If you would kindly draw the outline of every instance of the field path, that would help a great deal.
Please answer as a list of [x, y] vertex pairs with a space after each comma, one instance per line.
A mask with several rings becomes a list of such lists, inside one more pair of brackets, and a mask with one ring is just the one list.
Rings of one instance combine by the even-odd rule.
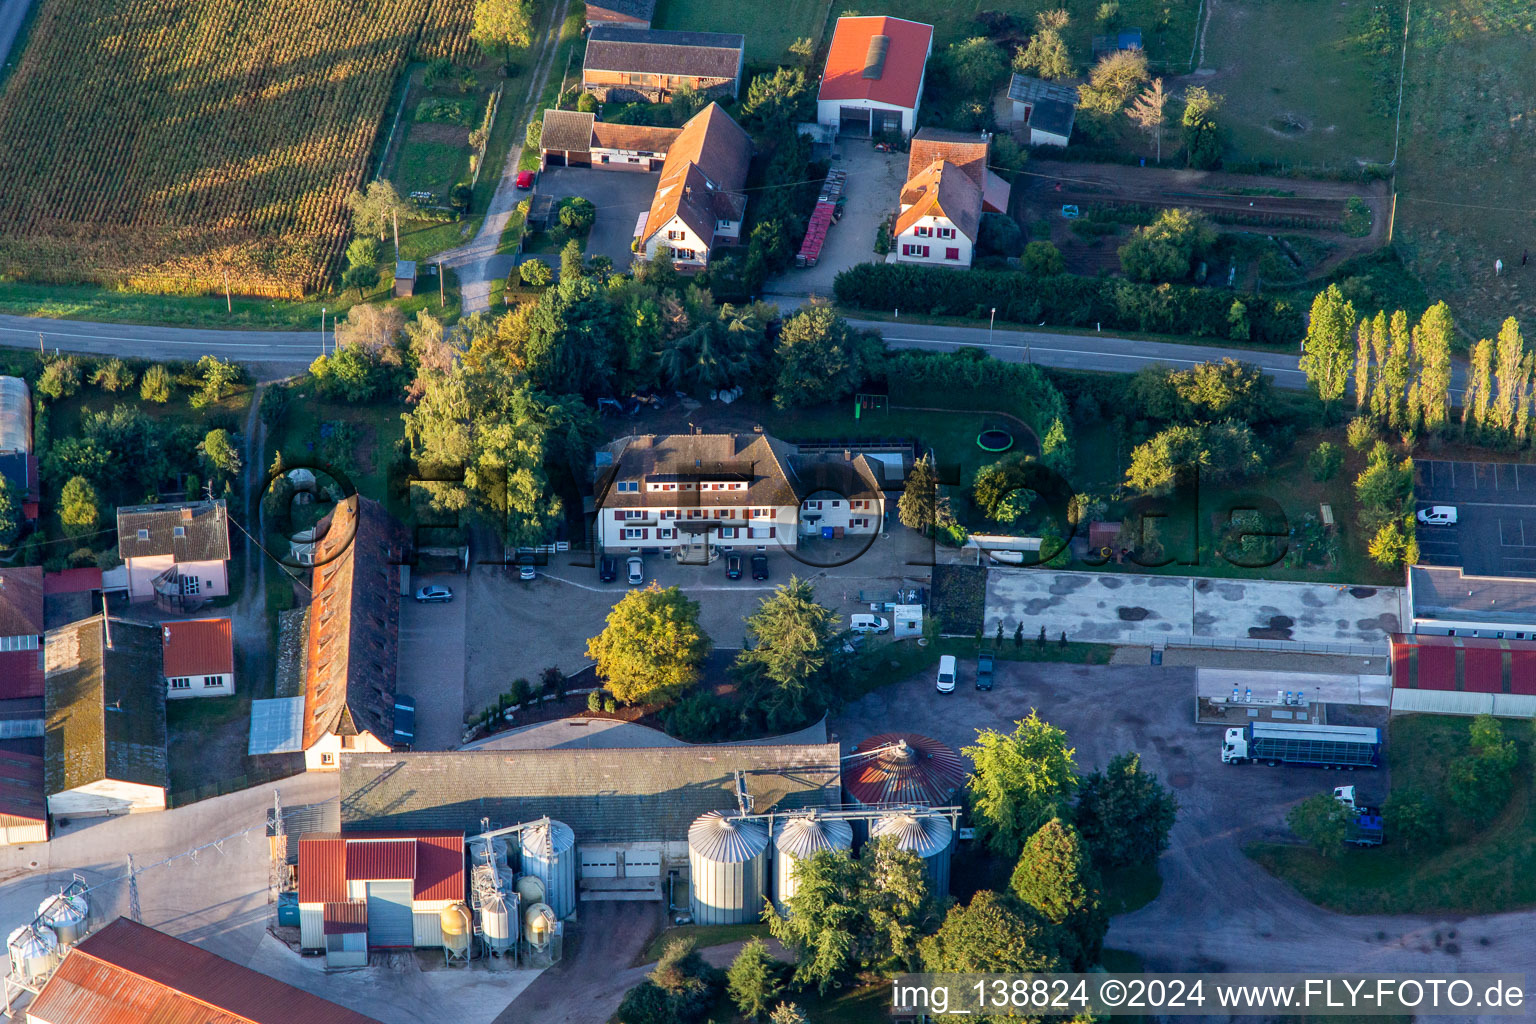
[[[464, 313], [488, 311], [491, 282], [505, 277], [511, 271], [515, 257], [509, 254], [498, 255], [497, 251], [501, 237], [519, 200], [515, 182], [524, 147], [523, 138], [515, 137], [503, 167], [502, 175], [479, 231], [469, 243], [441, 254], [441, 263], [457, 271]], [[519, 119], [517, 123], [526, 125], [532, 114], [532, 106], [542, 94], [558, 50], [560, 33], [569, 9], [569, 0], [562, 0], [549, 23], [535, 61], [535, 73], [531, 76], [527, 95], [508, 115]]]

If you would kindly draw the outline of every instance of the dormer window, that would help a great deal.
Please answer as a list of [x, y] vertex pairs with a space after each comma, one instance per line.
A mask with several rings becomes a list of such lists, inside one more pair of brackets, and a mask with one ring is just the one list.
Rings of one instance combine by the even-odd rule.
[[185, 528], [181, 526], [177, 526], [173, 528], [173, 535], [177, 538], [185, 538]]

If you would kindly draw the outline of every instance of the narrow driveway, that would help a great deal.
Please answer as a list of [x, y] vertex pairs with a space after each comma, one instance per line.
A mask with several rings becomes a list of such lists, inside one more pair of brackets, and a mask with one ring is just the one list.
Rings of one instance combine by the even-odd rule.
[[427, 584], [445, 584], [454, 591], [454, 601], [437, 604], [422, 604], [409, 597], [401, 599], [397, 693], [416, 699], [415, 750], [447, 750], [456, 748], [462, 739], [465, 704], [465, 634], [470, 594], [465, 576], [412, 576], [412, 592]]
[[[524, 148], [522, 136], [517, 134], [504, 163], [502, 175], [480, 228], [475, 237], [465, 245], [442, 253], [439, 259], [458, 273], [463, 311], [467, 313], [488, 311], [491, 282], [507, 277], [514, 263], [514, 256], [497, 253], [501, 237], [521, 197], [514, 185]], [[519, 125], [526, 124], [551, 72], [560, 34], [569, 6], [569, 0], [563, 0], [551, 19], [537, 55], [527, 94], [506, 112], [506, 116], [516, 118]]]

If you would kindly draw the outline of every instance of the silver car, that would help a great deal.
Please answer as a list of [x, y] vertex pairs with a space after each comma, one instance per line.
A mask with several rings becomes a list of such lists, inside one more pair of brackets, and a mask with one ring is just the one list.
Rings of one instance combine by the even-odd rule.
[[447, 586], [434, 584], [422, 586], [416, 593], [415, 597], [418, 602], [425, 603], [442, 603], [451, 602], [453, 598], [453, 591]]
[[627, 561], [627, 581], [630, 586], [637, 586], [642, 584], [644, 580], [643, 559], [638, 556], [631, 556]]

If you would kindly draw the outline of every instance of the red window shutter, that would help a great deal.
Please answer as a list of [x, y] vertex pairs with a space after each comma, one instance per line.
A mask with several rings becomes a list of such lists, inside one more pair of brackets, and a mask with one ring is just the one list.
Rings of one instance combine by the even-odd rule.
[[649, 529], [641, 529], [639, 532], [641, 540], [647, 539], [649, 535]]
[[625, 518], [623, 510], [615, 510], [613, 513], [613, 518], [617, 521], [621, 521]]
[[946, 249], [946, 258], [950, 260], [959, 260], [959, 249], [956, 247], [950, 247]]
[[776, 527], [770, 526], [768, 529], [768, 535], [771, 539], [776, 536]]

